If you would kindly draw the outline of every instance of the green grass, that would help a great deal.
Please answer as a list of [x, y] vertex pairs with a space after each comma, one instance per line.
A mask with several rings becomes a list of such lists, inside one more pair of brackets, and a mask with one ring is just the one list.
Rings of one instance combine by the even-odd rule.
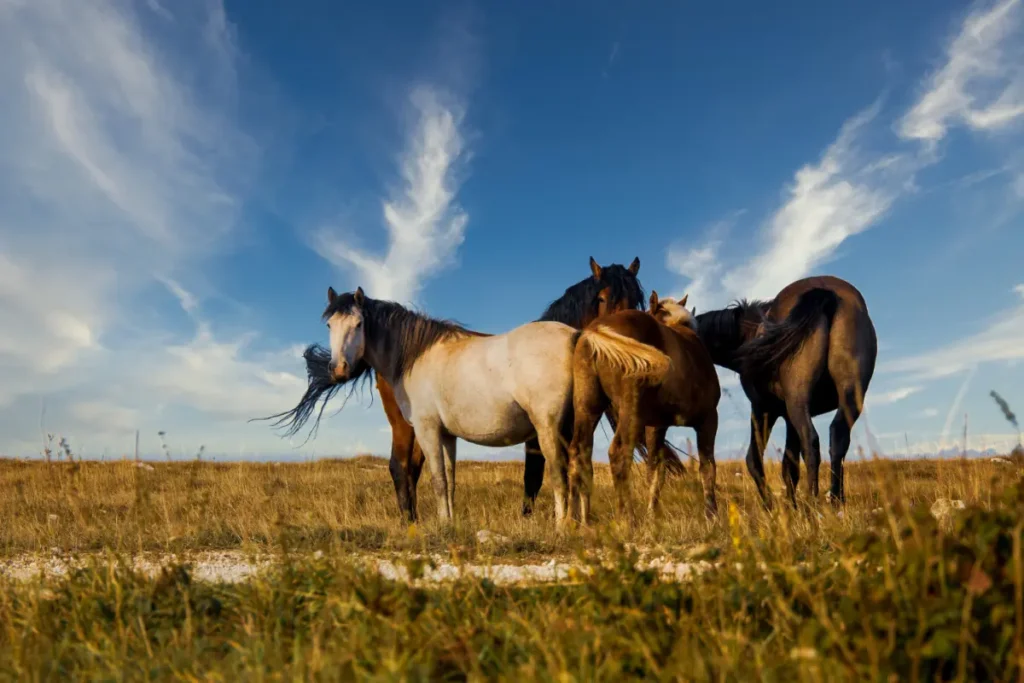
[[636, 570], [628, 552], [607, 534], [591, 542], [611, 553], [593, 574], [559, 586], [497, 587], [485, 580], [419, 588], [388, 581], [354, 566], [340, 545], [319, 559], [278, 549], [282, 561], [260, 578], [233, 586], [192, 582], [184, 565], [149, 579], [100, 560], [66, 579], [3, 584], [0, 603], [0, 675], [13, 680], [135, 680], [177, 678], [192, 680], [619, 680], [632, 677], [677, 680], [853, 681], [1018, 680], [1024, 671], [1024, 559], [1024, 491], [1013, 469], [979, 501], [941, 523], [928, 512], [926, 503], [891, 497], [853, 529], [831, 526], [832, 538], [807, 534], [781, 514], [770, 525], [746, 519], [734, 503], [702, 551], [717, 567], [684, 583], [663, 583], [655, 573]]

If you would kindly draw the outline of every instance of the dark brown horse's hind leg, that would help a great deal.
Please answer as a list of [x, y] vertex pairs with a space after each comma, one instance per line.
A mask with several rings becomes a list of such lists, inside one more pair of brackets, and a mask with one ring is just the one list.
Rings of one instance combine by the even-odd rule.
[[795, 430], [798, 435], [807, 470], [808, 486], [808, 492], [811, 499], [816, 500], [819, 493], [820, 447], [819, 436], [813, 424], [807, 403], [803, 401], [799, 402], [789, 401], [787, 405], [789, 423]]
[[717, 410], [705, 417], [697, 429], [697, 446], [699, 457], [699, 470], [701, 475], [705, 506], [705, 513], [709, 520], [717, 516], [716, 479], [715, 444], [718, 425], [718, 419]]
[[526, 518], [532, 514], [538, 495], [543, 483], [545, 466], [545, 460], [537, 438], [533, 437], [525, 442], [524, 495], [521, 514]]
[[850, 446], [852, 426], [860, 416], [860, 408], [856, 393], [852, 388], [840, 393], [840, 405], [830, 425], [830, 454], [831, 476], [830, 498], [834, 505], [845, 504], [844, 461]]
[[765, 507], [770, 510], [772, 506], [772, 500], [766, 485], [763, 456], [773, 427], [778, 418], [776, 414], [759, 410], [755, 407], [751, 414], [751, 437], [746, 458], [746, 465]]
[[782, 475], [788, 496], [794, 508], [796, 507], [796, 492], [800, 477], [799, 467], [802, 450], [799, 432], [787, 418], [786, 423], [786, 441], [782, 464]]

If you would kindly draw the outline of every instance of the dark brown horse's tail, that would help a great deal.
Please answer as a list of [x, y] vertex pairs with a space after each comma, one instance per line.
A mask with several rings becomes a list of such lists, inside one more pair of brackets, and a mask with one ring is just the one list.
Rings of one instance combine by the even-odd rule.
[[757, 376], [775, 376], [783, 362], [797, 352], [809, 335], [824, 321], [830, 324], [839, 304], [839, 297], [834, 291], [821, 288], [807, 290], [799, 299], [786, 318], [780, 321], [765, 321], [762, 333], [739, 348], [739, 357], [742, 373]]

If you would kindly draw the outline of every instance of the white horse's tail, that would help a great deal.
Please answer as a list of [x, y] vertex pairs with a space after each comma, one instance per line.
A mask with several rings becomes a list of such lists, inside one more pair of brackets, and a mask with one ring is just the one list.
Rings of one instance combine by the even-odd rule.
[[624, 376], [653, 384], [660, 383], [671, 368], [671, 360], [669, 356], [654, 347], [621, 334], [604, 325], [599, 325], [594, 328], [588, 328], [582, 334], [578, 344], [586, 344], [596, 361], [620, 370]]

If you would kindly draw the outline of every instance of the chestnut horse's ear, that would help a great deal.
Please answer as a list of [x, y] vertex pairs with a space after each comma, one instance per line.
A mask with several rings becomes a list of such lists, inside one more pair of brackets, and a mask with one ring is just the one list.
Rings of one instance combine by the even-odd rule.
[[327, 293], [327, 298], [329, 306], [333, 304], [337, 298], [337, 294], [333, 287], [329, 286]]
[[593, 257], [590, 257], [589, 263], [594, 279], [600, 281], [602, 276], [602, 269], [599, 264], [595, 261]]
[[679, 305], [685, 308], [688, 298], [688, 294], [684, 295], [682, 299], [678, 302]]
[[360, 285], [356, 290], [354, 294], [354, 300], [356, 304], [362, 306], [364, 302], [365, 298], [364, 293]]
[[652, 289], [649, 301], [649, 308], [651, 313], [655, 312], [657, 308], [659, 303], [659, 299], [656, 291]]
[[640, 265], [639, 257], [635, 257], [631, 263], [628, 268], [629, 272], [635, 276], [638, 272]]

